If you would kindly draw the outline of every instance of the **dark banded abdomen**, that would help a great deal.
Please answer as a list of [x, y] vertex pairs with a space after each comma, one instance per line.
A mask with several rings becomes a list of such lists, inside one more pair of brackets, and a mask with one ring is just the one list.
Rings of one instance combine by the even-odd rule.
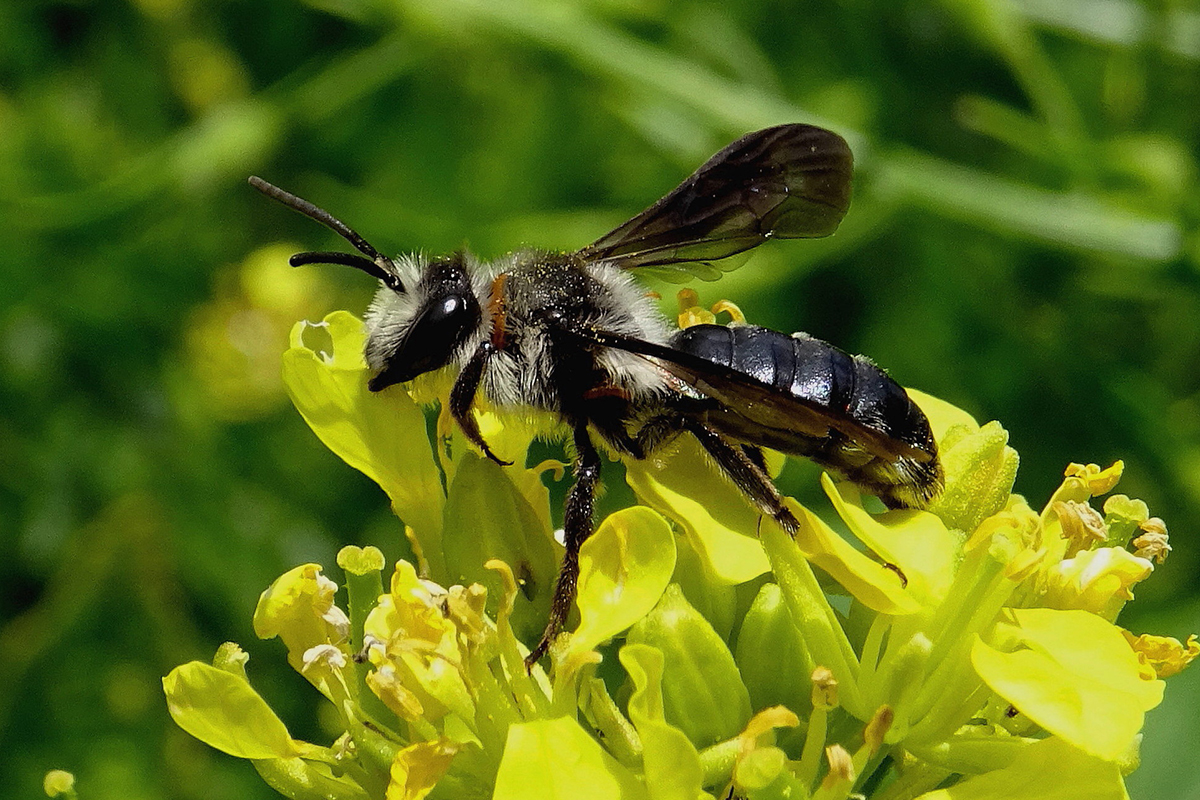
[[740, 441], [806, 457], [836, 470], [892, 506], [925, 507], [938, 492], [942, 481], [936, 446], [925, 415], [898, 384], [865, 357], [850, 355], [827, 343], [804, 334], [788, 335], [753, 325], [696, 325], [677, 332], [670, 346], [713, 365], [714, 370], [688, 382], [719, 403], [703, 411], [706, 424]]

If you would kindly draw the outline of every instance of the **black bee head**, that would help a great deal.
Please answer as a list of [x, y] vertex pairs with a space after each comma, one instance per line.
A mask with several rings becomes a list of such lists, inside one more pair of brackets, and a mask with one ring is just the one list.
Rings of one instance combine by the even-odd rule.
[[353, 229], [323, 209], [253, 175], [248, 182], [261, 192], [338, 233], [362, 254], [331, 252], [303, 252], [290, 257], [291, 266], [319, 263], [337, 264], [354, 267], [376, 278], [383, 284], [367, 317], [369, 336], [365, 354], [367, 362], [373, 373], [368, 385], [371, 391], [379, 391], [393, 384], [405, 382], [446, 365], [480, 323], [482, 310], [473, 290], [462, 252], [431, 262], [422, 268], [418, 259], [392, 259], [384, 256]]
[[446, 366], [480, 324], [482, 311], [460, 252], [449, 257], [430, 262], [424, 269], [415, 287], [407, 295], [382, 288], [368, 317], [369, 338], [365, 358], [373, 373], [368, 385], [371, 391], [379, 391], [394, 384], [408, 381], [420, 375]]

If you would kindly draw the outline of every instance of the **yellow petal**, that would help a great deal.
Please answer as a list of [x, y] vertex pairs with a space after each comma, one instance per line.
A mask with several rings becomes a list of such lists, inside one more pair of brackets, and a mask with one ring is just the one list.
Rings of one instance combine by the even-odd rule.
[[386, 800], [423, 800], [433, 789], [438, 781], [444, 776], [461, 747], [456, 743], [446, 739], [416, 743], [404, 748], [396, 756], [391, 767], [390, 780], [386, 794]]
[[1109, 467], [1102, 470], [1097, 464], [1084, 465], [1075, 463], [1070, 463], [1064, 473], [1064, 477], [1076, 477], [1081, 479], [1087, 484], [1088, 490], [1092, 496], [1106, 494], [1112, 490], [1119, 481], [1123, 473], [1124, 465], [1123, 461], [1118, 460]]
[[924, 413], [929, 421], [931, 430], [936, 441], [942, 442], [951, 428], [960, 427], [967, 433], [978, 431], [980, 426], [972, 415], [948, 402], [932, 395], [908, 387], [905, 391]]
[[175, 668], [162, 680], [169, 713], [178, 725], [191, 735], [211, 746], [233, 756], [250, 759], [273, 759], [294, 757], [299, 752], [284, 724], [245, 679], [202, 662], [194, 661]]
[[991, 689], [1043, 728], [1088, 753], [1112, 762], [1122, 757], [1143, 725], [1145, 712], [1161, 703], [1164, 685], [1159, 680], [1147, 680], [1138, 659], [1116, 627], [1097, 616], [1082, 610], [1010, 609], [1008, 622], [998, 625], [997, 636], [1005, 639], [1005, 652], [977, 639], [970, 657], [978, 673]]
[[570, 717], [552, 719], [510, 725], [496, 780], [492, 800], [649, 800], [646, 790], [633, 774], [617, 762]]
[[626, 479], [640, 500], [672, 520], [686, 533], [717, 579], [729, 583], [743, 583], [769, 571], [769, 564], [757, 536], [761, 515], [727, 479], [715, 471], [697, 442], [689, 436], [671, 454], [626, 464]]
[[[786, 503], [801, 524], [795, 538], [796, 546], [807, 559], [827, 573], [854, 597], [869, 608], [884, 614], [899, 615], [915, 613], [922, 608], [921, 603], [901, 585], [901, 578], [893, 571], [859, 551], [812, 512], [789, 498]], [[774, 524], [770, 521], [764, 521], [763, 525]]]
[[1093, 757], [1056, 737], [1043, 740], [1023, 748], [1008, 766], [961, 782], [952, 787], [923, 794], [916, 800], [1128, 800], [1119, 768], [1115, 764]]
[[580, 625], [571, 637], [569, 647], [572, 654], [589, 651], [626, 629], [654, 608], [670, 580], [676, 561], [674, 535], [660, 515], [648, 508], [635, 506], [610, 515], [584, 544], [580, 554], [580, 574], [577, 599], [580, 615]]
[[927, 607], [935, 605], [945, 597], [954, 578], [956, 565], [962, 546], [962, 538], [948, 530], [939, 517], [931, 513], [914, 510], [900, 510], [874, 516], [863, 508], [860, 492], [850, 483], [835, 485], [826, 473], [822, 478], [822, 486], [840, 516], [857, 538], [885, 561], [898, 567], [907, 579], [909, 593]]
[[323, 672], [305, 672], [304, 654], [311, 648], [323, 645], [343, 646], [349, 633], [347, 616], [332, 603], [337, 585], [322, 574], [320, 564], [305, 564], [288, 571], [262, 593], [254, 614], [254, 625], [257, 636], [266, 639], [278, 636], [288, 649], [288, 660], [292, 667], [306, 675], [315, 686], [329, 697], [331, 693]]
[[375, 480], [387, 493], [397, 514], [416, 531], [423, 551], [429, 555], [440, 554], [440, 546], [435, 547], [440, 533], [443, 497], [440, 478], [426, 430], [424, 413], [402, 388], [396, 385], [376, 394], [367, 389], [368, 371], [362, 356], [365, 333], [360, 320], [340, 310], [327, 316], [323, 323], [332, 342], [332, 353], [316, 352], [304, 344], [304, 332], [309, 323], [299, 323], [292, 331], [292, 346], [283, 356], [284, 380], [293, 403], [318, 437], [347, 463]]
[[1050, 608], [1087, 610], [1106, 619], [1113, 619], [1126, 601], [1133, 599], [1132, 586], [1148, 577], [1153, 571], [1153, 565], [1148, 560], [1135, 556], [1123, 548], [1106, 547], [1081, 551], [1075, 556], [1052, 565], [1045, 571], [1046, 591], [1042, 604]]

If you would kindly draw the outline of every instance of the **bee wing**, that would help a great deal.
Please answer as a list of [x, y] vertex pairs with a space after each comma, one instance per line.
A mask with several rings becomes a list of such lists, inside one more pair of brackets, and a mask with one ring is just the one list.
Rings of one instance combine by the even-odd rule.
[[781, 391], [746, 374], [683, 351], [635, 338], [609, 332], [576, 330], [567, 332], [594, 343], [653, 358], [663, 369], [698, 392], [719, 402], [730, 410], [763, 427], [821, 438], [836, 430], [872, 455], [890, 460], [909, 458], [923, 463], [932, 457], [928, 451], [869, 426], [845, 413], [815, 401]]
[[852, 155], [844, 139], [828, 130], [805, 124], [787, 124], [749, 133], [714, 155], [679, 186], [649, 208], [579, 252], [587, 260], [610, 260], [625, 268], [653, 267], [660, 272], [688, 273], [709, 279], [714, 278], [712, 266], [698, 271], [682, 264], [722, 259], [755, 247], [770, 238], [818, 238], [833, 233], [849, 207], [851, 191]]

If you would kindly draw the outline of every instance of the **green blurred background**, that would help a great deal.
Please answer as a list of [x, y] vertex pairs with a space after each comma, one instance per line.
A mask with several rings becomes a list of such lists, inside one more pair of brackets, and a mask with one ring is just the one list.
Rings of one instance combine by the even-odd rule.
[[[259, 592], [283, 570], [310, 559], [331, 566], [339, 544], [377, 542], [393, 557], [404, 549], [382, 493], [324, 449], [288, 405], [277, 375], [290, 324], [343, 306], [361, 313], [374, 286], [365, 275], [332, 267], [290, 271], [283, 260], [293, 250], [341, 247], [333, 235], [249, 190], [244, 177], [257, 173], [336, 212], [383, 250], [471, 248], [491, 257], [523, 244], [578, 248], [662, 195], [710, 154], [743, 132], [788, 120], [824, 123], [850, 138], [859, 162], [854, 208], [833, 240], [771, 244], [719, 284], [697, 286], [705, 303], [731, 297], [758, 323], [810, 333], [875, 359], [897, 378], [1006, 425], [1023, 460], [1017, 487], [1040, 507], [1068, 461], [1127, 462], [1123, 491], [1144, 498], [1174, 533], [1175, 552], [1121, 618], [1132, 630], [1183, 636], [1200, 628], [1200, 202], [1196, 189], [1200, 107], [1200, 9], [1171, 0], [956, 0], [880, 3], [455, 0], [317, 0], [307, 3], [170, 0], [10, 0], [0, 6], [0, 788], [2, 796], [37, 797], [47, 768], [74, 770], [85, 798], [273, 797], [248, 765], [205, 748], [169, 722], [157, 680], [172, 667], [234, 638], [251, 652], [250, 675], [299, 736], [325, 737], [311, 711], [317, 694], [286, 668], [279, 643], [255, 640], [249, 619]], [[1200, 668], [1171, 680], [1165, 705], [1150, 716], [1141, 769], [1129, 781], [1133, 798], [1200, 798]]]

